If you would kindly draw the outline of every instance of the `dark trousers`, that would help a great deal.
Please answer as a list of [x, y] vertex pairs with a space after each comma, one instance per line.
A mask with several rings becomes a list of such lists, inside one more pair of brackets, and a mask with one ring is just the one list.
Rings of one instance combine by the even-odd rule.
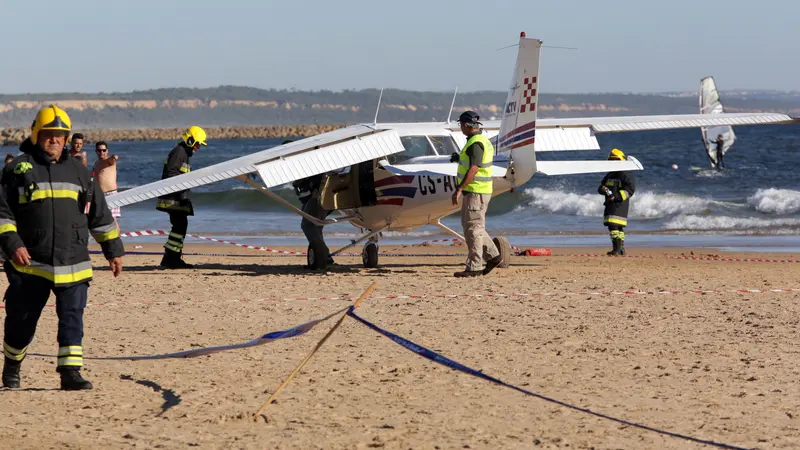
[[[323, 209], [317, 198], [317, 192], [315, 191], [308, 200], [301, 205], [301, 210], [307, 214], [318, 219], [323, 220], [333, 211]], [[320, 243], [324, 245], [323, 227], [315, 224], [305, 218], [301, 219], [301, 229], [310, 244]], [[327, 246], [325, 246], [327, 252]]]
[[16, 361], [22, 361], [27, 353], [27, 348], [34, 336], [39, 318], [52, 290], [56, 297], [56, 311], [58, 318], [58, 369], [79, 369], [82, 365], [83, 314], [87, 303], [89, 282], [86, 282], [67, 287], [54, 287], [51, 282], [43, 278], [17, 272], [7, 261], [4, 265], [9, 285], [5, 295], [6, 311], [4, 330], [3, 352], [6, 358]]
[[171, 251], [180, 254], [183, 250], [186, 233], [188, 229], [188, 214], [181, 212], [169, 212], [169, 214], [171, 229], [168, 239], [164, 246], [167, 251]]

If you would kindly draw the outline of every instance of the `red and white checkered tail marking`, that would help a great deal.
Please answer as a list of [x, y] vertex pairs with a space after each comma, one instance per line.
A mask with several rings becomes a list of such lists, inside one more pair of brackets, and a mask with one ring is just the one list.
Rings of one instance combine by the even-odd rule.
[[520, 109], [520, 113], [524, 113], [530, 111], [535, 111], [536, 105], [537, 77], [526, 77], [523, 81], [523, 87], [524, 89], [522, 95]]

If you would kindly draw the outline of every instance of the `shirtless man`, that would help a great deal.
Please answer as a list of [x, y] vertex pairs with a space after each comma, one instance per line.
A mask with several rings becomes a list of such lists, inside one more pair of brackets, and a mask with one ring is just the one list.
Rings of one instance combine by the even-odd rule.
[[85, 167], [88, 167], [88, 162], [87, 155], [85, 151], [83, 151], [84, 139], [84, 135], [81, 133], [75, 133], [72, 137], [69, 151], [70, 155], [78, 159], [82, 162]]
[[[96, 181], [99, 182], [101, 189], [105, 195], [111, 194], [117, 192], [117, 168], [116, 163], [118, 159], [118, 155], [109, 155], [107, 143], [103, 141], [97, 141], [96, 148], [97, 160], [93, 168], [93, 175]], [[111, 208], [113, 218], [118, 220], [121, 215], [120, 207]]]

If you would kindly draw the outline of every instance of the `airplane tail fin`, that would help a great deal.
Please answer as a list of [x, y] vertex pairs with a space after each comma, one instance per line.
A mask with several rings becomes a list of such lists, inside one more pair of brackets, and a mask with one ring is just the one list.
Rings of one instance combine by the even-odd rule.
[[514, 166], [513, 181], [514, 186], [520, 186], [529, 180], [536, 171], [536, 160], [534, 147], [536, 126], [538, 91], [538, 79], [542, 41], [531, 38], [526, 38], [524, 31], [520, 36], [517, 60], [506, 101], [497, 142], [497, 154], [510, 151]]

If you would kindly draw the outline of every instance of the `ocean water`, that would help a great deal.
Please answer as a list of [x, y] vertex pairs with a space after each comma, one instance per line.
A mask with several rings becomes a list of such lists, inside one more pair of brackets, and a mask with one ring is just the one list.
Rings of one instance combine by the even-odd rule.
[[[539, 160], [604, 159], [609, 149], [617, 147], [641, 160], [646, 170], [635, 172], [637, 183], [627, 230], [627, 245], [695, 246], [758, 251], [797, 251], [800, 246], [800, 125], [740, 127], [736, 129], [738, 140], [725, 158], [728, 169], [722, 172], [707, 170], [695, 171], [692, 167], [708, 168], [698, 129], [599, 134], [602, 151], [539, 153]], [[508, 235], [513, 244], [530, 246], [565, 245], [607, 245], [607, 233], [602, 224], [602, 197], [595, 192], [604, 174], [548, 177], [536, 176], [519, 190], [492, 199], [486, 226], [492, 235]], [[240, 235], [236, 241], [262, 245], [304, 244], [299, 226], [300, 218], [258, 192], [237, 181], [227, 181], [194, 190], [191, 195], [197, 215], [190, 219], [190, 232], [210, 236]], [[111, 152], [120, 156], [118, 176], [121, 190], [159, 179], [164, 161], [174, 142], [110, 142]], [[213, 140], [192, 158], [192, 167], [196, 169], [277, 145], [283, 140]], [[168, 228], [168, 216], [156, 210], [154, 200], [123, 208], [122, 227], [124, 231]], [[386, 233], [384, 238], [393, 243], [405, 243], [445, 237], [438, 228], [430, 226], [407, 233]], [[347, 223], [326, 227], [327, 240], [334, 245], [347, 243], [361, 232]], [[298, 204], [289, 186], [276, 189], [283, 197]], [[449, 226], [460, 229], [458, 216], [444, 219]], [[93, 162], [92, 147], [87, 149]]]

